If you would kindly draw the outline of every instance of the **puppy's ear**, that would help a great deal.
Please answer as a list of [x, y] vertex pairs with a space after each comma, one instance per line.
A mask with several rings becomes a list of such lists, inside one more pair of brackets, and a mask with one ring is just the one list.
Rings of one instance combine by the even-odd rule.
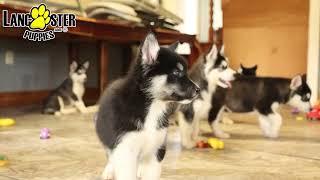
[[209, 52], [207, 53], [206, 58], [208, 61], [213, 60], [215, 60], [216, 59], [218, 54], [218, 50], [216, 44], [213, 44]]
[[83, 64], [83, 67], [87, 70], [89, 68], [90, 62], [89, 61], [85, 61]]
[[307, 81], [307, 77], [306, 74], [303, 74], [302, 77], [302, 81], [305, 82]]
[[295, 90], [300, 86], [302, 85], [302, 78], [299, 74], [298, 76], [296, 76], [293, 78], [292, 78], [290, 86], [290, 89]]
[[168, 47], [171, 51], [175, 51], [180, 43], [181, 42], [177, 41], [176, 42], [168, 46]]
[[254, 67], [253, 65], [253, 69], [256, 71], [258, 67], [257, 63]]
[[225, 46], [223, 44], [222, 46], [219, 53], [220, 53], [220, 55], [224, 56], [225, 54]]
[[244, 65], [243, 67], [242, 63], [240, 63], [240, 68], [243, 69], [244, 69]]
[[77, 69], [78, 65], [76, 61], [73, 61], [70, 65], [70, 72], [73, 72]]
[[157, 40], [156, 39], [155, 35], [153, 33], [149, 33], [146, 37], [141, 47], [142, 59], [141, 63], [144, 64], [151, 65], [155, 63], [157, 59], [159, 50], [160, 50], [160, 47]]

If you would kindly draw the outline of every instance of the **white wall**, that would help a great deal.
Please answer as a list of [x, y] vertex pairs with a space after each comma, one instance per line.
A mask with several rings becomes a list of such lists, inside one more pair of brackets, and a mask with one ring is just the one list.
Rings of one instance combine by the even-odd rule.
[[188, 34], [198, 34], [199, 30], [198, 29], [198, 20], [199, 0], [163, 0], [162, 3], [163, 7], [168, 10], [177, 15], [181, 18], [183, 19], [184, 23], [177, 26], [177, 28], [180, 32]]
[[209, 11], [210, 13], [210, 1], [208, 0], [199, 0], [199, 5], [198, 20], [199, 18], [198, 25], [199, 29], [198, 34], [198, 38], [199, 42], [208, 42], [209, 40], [209, 36], [210, 16]]

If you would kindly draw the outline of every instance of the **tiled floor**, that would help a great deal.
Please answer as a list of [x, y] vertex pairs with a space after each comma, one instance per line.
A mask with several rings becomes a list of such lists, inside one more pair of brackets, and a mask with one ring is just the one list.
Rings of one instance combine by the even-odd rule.
[[[287, 107], [281, 111], [285, 119], [280, 138], [276, 140], [265, 139], [261, 135], [254, 115], [233, 114], [228, 116], [237, 122], [233, 125], [223, 125], [223, 129], [232, 134], [231, 139], [225, 140], [225, 150], [218, 151], [207, 149], [181, 150], [179, 143], [179, 134], [176, 127], [170, 128], [168, 145], [169, 149], [163, 164], [162, 180], [213, 180], [220, 179], [245, 180], [249, 179], [256, 180], [264, 179], [268, 180], [279, 179], [291, 180], [298, 179], [320, 179], [320, 122], [296, 121]], [[16, 113], [14, 116], [17, 122], [16, 126], [0, 129], [0, 153], [8, 156], [10, 164], [4, 167], [0, 167], [0, 179], [39, 180], [45, 179], [56, 180], [76, 180], [89, 179], [98, 180], [106, 162], [105, 152], [96, 137], [93, 125], [93, 115], [73, 115], [61, 117], [46, 116], [34, 113]], [[44, 127], [50, 128], [52, 132], [52, 138], [48, 140], [39, 140], [39, 130]], [[211, 135], [207, 124], [203, 121], [201, 128], [204, 135]]]

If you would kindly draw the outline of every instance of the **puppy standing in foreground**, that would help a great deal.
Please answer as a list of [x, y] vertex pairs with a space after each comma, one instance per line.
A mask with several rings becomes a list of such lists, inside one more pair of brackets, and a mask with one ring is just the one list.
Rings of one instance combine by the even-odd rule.
[[96, 106], [86, 107], [82, 99], [85, 92], [85, 83], [87, 79], [86, 73], [89, 67], [89, 61], [79, 64], [74, 60], [70, 66], [69, 75], [58, 88], [51, 92], [47, 99], [45, 100], [43, 110], [42, 109], [43, 114], [52, 114], [57, 115], [74, 113], [78, 111], [82, 113], [96, 112], [98, 108]]
[[[186, 148], [191, 148], [195, 146], [198, 139], [199, 127], [200, 120], [208, 118], [209, 111], [211, 108], [211, 98], [213, 93], [216, 89], [219, 86], [223, 88], [230, 88], [231, 82], [234, 78], [235, 71], [229, 68], [227, 59], [224, 55], [224, 50], [223, 46], [219, 52], [216, 46], [217, 45], [213, 45], [210, 52], [200, 57], [196, 64], [192, 68], [189, 73], [192, 80], [199, 85], [201, 89], [200, 96], [191, 103], [186, 105], [181, 105], [175, 116], [179, 121], [179, 125], [181, 133], [182, 145]], [[217, 136], [225, 136], [222, 131], [215, 131]]]
[[[167, 48], [160, 47], [154, 35], [150, 32], [145, 39], [141, 47], [140, 52], [136, 61], [131, 68], [127, 76], [112, 83], [105, 92], [100, 101], [100, 108], [97, 116], [96, 127], [97, 135], [107, 150], [109, 161], [102, 175], [104, 179], [129, 180], [133, 180], [137, 179], [137, 175], [144, 180], [159, 180], [161, 171], [161, 161], [163, 160], [166, 150], [166, 136], [169, 123], [168, 118], [176, 108], [176, 102], [185, 103], [190, 103], [198, 94], [200, 90], [187, 76], [187, 65], [183, 57], [174, 52], [176, 46], [171, 46]], [[139, 173], [137, 172], [139, 166]]]

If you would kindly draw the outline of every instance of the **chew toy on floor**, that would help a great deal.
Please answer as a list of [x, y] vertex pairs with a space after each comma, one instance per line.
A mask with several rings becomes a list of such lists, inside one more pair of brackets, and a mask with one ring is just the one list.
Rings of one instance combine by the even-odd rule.
[[209, 146], [210, 145], [206, 142], [201, 140], [202, 141], [197, 142], [196, 147], [198, 148], [202, 148], [200, 149], [204, 148], [208, 148]]
[[0, 167], [3, 166], [7, 165], [8, 163], [8, 158], [5, 156], [4, 155], [0, 155]]
[[0, 127], [6, 127], [11, 126], [15, 124], [15, 120], [10, 118], [0, 118]]
[[296, 119], [298, 121], [303, 121], [305, 119], [301, 116], [297, 116]]
[[216, 150], [220, 150], [224, 149], [224, 142], [216, 138], [209, 138], [208, 140], [208, 144], [214, 149]]
[[311, 111], [306, 114], [307, 119], [316, 120], [320, 120], [320, 106], [318, 105], [314, 105], [316, 106], [312, 107]]
[[40, 139], [49, 139], [50, 137], [50, 130], [47, 128], [42, 128], [40, 132]]
[[299, 114], [299, 109], [297, 108], [292, 108], [291, 113], [294, 114]]

